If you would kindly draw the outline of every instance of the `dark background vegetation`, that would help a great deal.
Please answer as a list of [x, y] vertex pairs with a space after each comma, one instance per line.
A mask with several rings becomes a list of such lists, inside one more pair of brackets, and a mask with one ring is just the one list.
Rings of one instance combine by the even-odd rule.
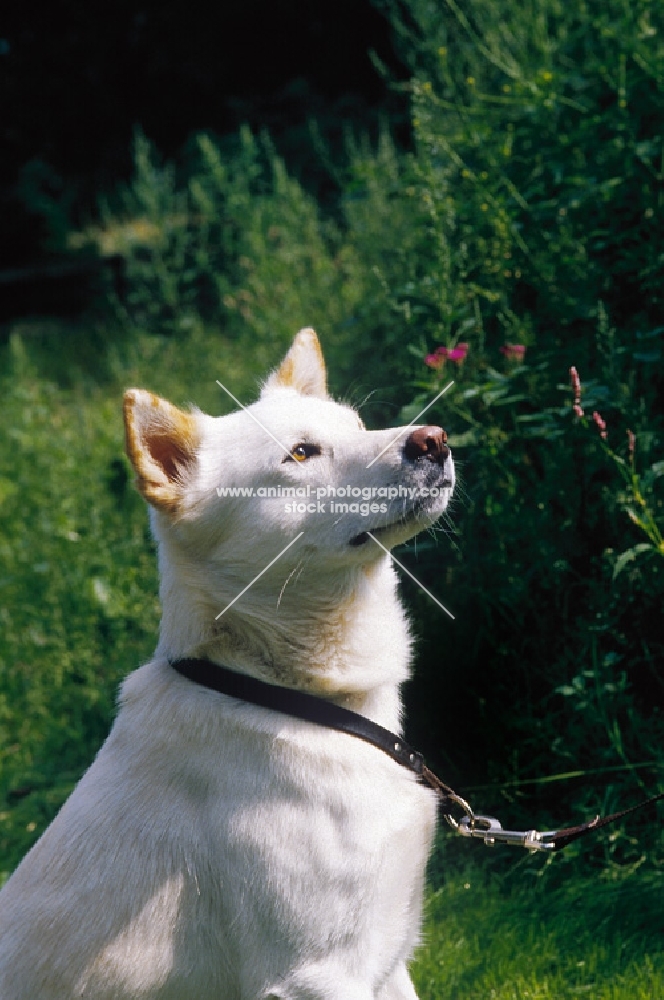
[[[315, 325], [322, 337], [334, 392], [360, 406], [369, 427], [410, 421], [452, 377], [456, 383], [429, 415], [448, 430], [460, 475], [454, 507], [441, 529], [400, 550], [399, 559], [457, 615], [451, 623], [408, 578], [402, 586], [418, 638], [415, 674], [406, 691], [409, 736], [445, 778], [511, 825], [550, 827], [630, 804], [661, 789], [664, 674], [662, 491], [664, 208], [664, 17], [650, 0], [592, 0], [572, 6], [553, 0], [378, 0], [326, 6], [280, 2], [209, 7], [199, 3], [23, 4], [6, 13], [0, 44], [3, 95], [0, 275], [0, 376], [4, 400], [0, 462], [0, 871], [9, 872], [61, 804], [109, 730], [118, 681], [153, 650], [159, 614], [154, 554], [144, 509], [123, 456], [118, 399], [123, 387], [135, 383], [215, 414], [225, 410], [213, 380], [219, 375], [247, 400], [300, 326]], [[652, 809], [548, 864], [535, 858], [515, 864], [502, 851], [484, 859], [483, 870], [545, 886], [584, 884], [589, 869], [608, 894], [592, 892], [595, 924], [622, 942], [605, 981], [618, 982], [630, 947], [641, 971], [661, 934], [662, 813]], [[468, 842], [442, 838], [430, 874], [439, 887], [468, 864]], [[547, 965], [539, 980], [542, 997], [575, 996], [570, 971], [558, 982]], [[575, 414], [569, 367], [581, 373], [583, 415]], [[460, 347], [463, 357], [431, 365], [432, 351]], [[432, 957], [430, 996], [437, 996], [443, 971]]]
[[295, 169], [306, 174], [311, 183], [328, 183], [312, 151], [306, 124], [314, 117], [337, 142], [345, 125], [375, 126], [380, 114], [388, 115], [403, 141], [408, 141], [408, 100], [390, 90], [373, 65], [369, 52], [374, 51], [399, 79], [408, 76], [395, 51], [387, 18], [366, 0], [341, 0], [334, 4], [312, 4], [302, 0], [252, 0], [239, 4], [176, 0], [85, 4], [77, 0], [44, 4], [28, 0], [4, 11], [0, 40], [0, 83], [3, 105], [0, 193], [2, 199], [3, 239], [0, 245], [0, 267], [9, 268], [43, 257], [44, 221], [26, 212], [25, 186], [42, 184], [48, 193], [68, 199], [77, 222], [95, 209], [98, 194], [131, 177], [131, 142], [138, 125], [165, 156], [174, 156], [194, 132], [206, 130], [221, 136], [231, 134], [243, 123], [268, 130]]

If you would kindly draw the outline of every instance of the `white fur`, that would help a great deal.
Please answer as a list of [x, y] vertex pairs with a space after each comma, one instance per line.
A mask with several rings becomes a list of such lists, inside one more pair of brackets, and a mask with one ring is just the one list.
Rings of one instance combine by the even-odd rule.
[[[418, 939], [424, 870], [435, 826], [435, 795], [389, 757], [359, 740], [251, 706], [199, 687], [175, 673], [167, 661], [178, 656], [203, 656], [273, 682], [304, 689], [343, 704], [398, 732], [400, 725], [399, 684], [407, 677], [410, 640], [390, 560], [372, 540], [352, 547], [350, 539], [371, 528], [388, 548], [433, 522], [445, 507], [453, 486], [402, 525], [412, 502], [400, 499], [378, 516], [285, 513], [283, 499], [219, 499], [217, 486], [430, 484], [443, 470], [432, 462], [407, 461], [395, 430], [367, 432], [354, 412], [326, 396], [324, 366], [314, 331], [302, 331], [250, 412], [289, 450], [304, 440], [321, 450], [301, 463], [292, 460], [245, 410], [220, 418], [182, 413], [158, 398], [134, 389], [127, 397], [128, 446], [141, 490], [153, 505], [153, 529], [159, 545], [163, 618], [156, 656], [122, 684], [119, 714], [107, 740], [67, 803], [0, 893], [0, 1000], [412, 1000], [416, 997], [406, 967]], [[305, 534], [218, 621], [214, 618], [301, 530]], [[389, 443], [391, 447], [367, 470], [366, 465]], [[452, 457], [443, 471], [453, 484]]]

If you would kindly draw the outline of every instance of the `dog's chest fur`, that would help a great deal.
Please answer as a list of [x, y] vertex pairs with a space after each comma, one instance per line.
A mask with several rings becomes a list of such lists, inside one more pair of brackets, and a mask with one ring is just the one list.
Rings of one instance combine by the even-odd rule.
[[[418, 934], [423, 872], [435, 821], [435, 796], [379, 750], [352, 738], [231, 701], [177, 677], [166, 663], [155, 661], [133, 674], [125, 684], [122, 711], [101, 753], [49, 830], [48, 855], [58, 858], [58, 869], [43, 868], [40, 841], [12, 879], [13, 934], [17, 948], [31, 947], [33, 959], [15, 983], [10, 972], [2, 999], [88, 997], [101, 1000], [139, 996], [203, 1000], [262, 997], [344, 996], [343, 992], [309, 994], [307, 982], [336, 981], [352, 968], [374, 997], [411, 953]], [[100, 879], [104, 882], [105, 906], [95, 907]], [[70, 956], [60, 969], [57, 957], [61, 947]], [[65, 892], [67, 875], [76, 878]]]

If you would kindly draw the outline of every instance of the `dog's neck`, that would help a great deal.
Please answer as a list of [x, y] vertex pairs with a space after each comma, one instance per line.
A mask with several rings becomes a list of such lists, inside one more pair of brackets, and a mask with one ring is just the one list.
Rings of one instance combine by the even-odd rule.
[[188, 580], [180, 565], [175, 568], [171, 553], [161, 561], [162, 581], [160, 593], [163, 611], [157, 657], [170, 660], [182, 657], [204, 657], [272, 683], [309, 691], [367, 715], [388, 728], [400, 728], [399, 684], [406, 679], [410, 644], [407, 622], [396, 592], [396, 578], [387, 555], [351, 574], [328, 575], [314, 592], [305, 584], [286, 587], [280, 595], [273, 581], [261, 579], [217, 620], [225, 602], [212, 585], [201, 588], [200, 579]]

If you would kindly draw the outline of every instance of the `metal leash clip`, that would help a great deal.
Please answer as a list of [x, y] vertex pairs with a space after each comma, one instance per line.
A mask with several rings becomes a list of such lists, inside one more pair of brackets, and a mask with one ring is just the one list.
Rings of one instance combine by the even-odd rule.
[[555, 841], [558, 831], [539, 832], [535, 830], [523, 831], [514, 831], [504, 830], [499, 820], [494, 817], [475, 814], [468, 802], [449, 788], [446, 792], [446, 802], [459, 807], [464, 814], [459, 820], [449, 812], [443, 814], [445, 821], [461, 836], [482, 840], [488, 847], [501, 843], [523, 847], [532, 852], [539, 851], [550, 852], [555, 850], [557, 845]]
[[480, 815], [476, 816], [467, 814], [455, 823], [455, 829], [462, 836], [480, 839], [488, 846], [492, 846], [497, 843], [509, 844], [523, 847], [532, 852], [537, 851], [553, 851], [556, 847], [553, 839], [556, 835], [557, 831], [540, 832], [536, 830], [522, 831], [512, 831], [503, 829], [499, 820], [493, 817]]

